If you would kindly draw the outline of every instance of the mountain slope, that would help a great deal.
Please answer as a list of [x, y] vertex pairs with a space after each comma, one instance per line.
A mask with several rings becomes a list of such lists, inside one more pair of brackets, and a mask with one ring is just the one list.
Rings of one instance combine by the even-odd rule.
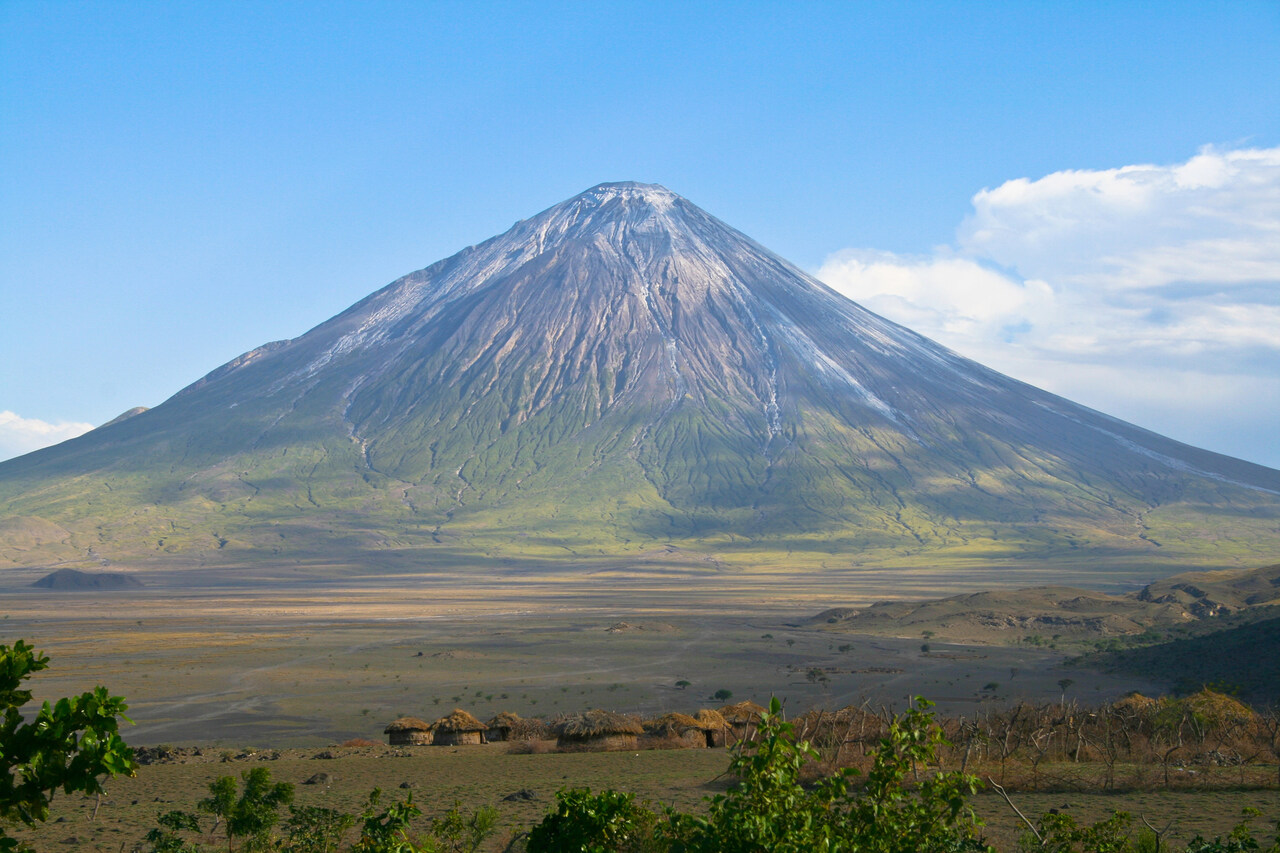
[[61, 529], [67, 537], [41, 545], [0, 535], [0, 558], [24, 567], [70, 560], [146, 562], [190, 558], [207, 566], [257, 561], [368, 565], [401, 559], [412, 568], [581, 556], [595, 561], [811, 567], [958, 559], [986, 563], [1017, 557], [1212, 566], [1265, 563], [1280, 546], [1280, 472], [1173, 442], [1004, 377], [857, 306], [675, 194], [653, 184], [602, 184], [472, 248], [394, 282], [296, 340], [270, 343], [223, 366], [155, 408], [0, 466], [0, 515], [12, 529]]

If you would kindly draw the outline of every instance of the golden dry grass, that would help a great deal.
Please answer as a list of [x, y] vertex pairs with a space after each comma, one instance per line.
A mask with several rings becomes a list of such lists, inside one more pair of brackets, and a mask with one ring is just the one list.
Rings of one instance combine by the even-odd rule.
[[[557, 790], [578, 786], [629, 791], [657, 806], [670, 805], [682, 811], [701, 811], [707, 798], [727, 789], [728, 751], [720, 749], [553, 753], [516, 751], [501, 744], [442, 748], [427, 746], [268, 750], [227, 752], [212, 750], [171, 763], [142, 766], [136, 778], [111, 780], [95, 821], [90, 819], [96, 800], [89, 798], [58, 798], [49, 823], [23, 835], [40, 850], [115, 851], [132, 848], [163, 811], [192, 808], [217, 776], [237, 775], [253, 766], [268, 766], [274, 779], [296, 784], [297, 804], [326, 806], [356, 813], [372, 787], [380, 787], [394, 800], [410, 794], [424, 809], [421, 827], [457, 802], [466, 811], [490, 804], [500, 812], [499, 832], [485, 850], [500, 851], [512, 833], [530, 827], [552, 806]], [[1280, 790], [1225, 790], [1129, 791], [1113, 794], [1078, 792], [1017, 792], [1012, 795], [1022, 811], [1034, 817], [1052, 808], [1064, 809], [1082, 821], [1100, 820], [1119, 808], [1145, 817], [1158, 827], [1173, 820], [1172, 839], [1185, 841], [1198, 832], [1208, 835], [1227, 832], [1247, 805], [1270, 816], [1280, 813]], [[1022, 827], [997, 795], [984, 792], [973, 799], [973, 805], [988, 824], [987, 835], [1000, 851], [1012, 851]], [[322, 771], [333, 777], [329, 785], [302, 785], [306, 779]], [[505, 800], [505, 796], [524, 790], [534, 792], [534, 800]]]

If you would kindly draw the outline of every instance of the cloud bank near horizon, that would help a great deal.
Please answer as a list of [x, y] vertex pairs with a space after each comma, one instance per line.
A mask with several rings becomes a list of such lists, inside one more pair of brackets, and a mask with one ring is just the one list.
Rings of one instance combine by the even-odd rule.
[[79, 436], [94, 428], [93, 424], [78, 422], [63, 422], [51, 423], [37, 419], [25, 418], [12, 411], [4, 410], [0, 412], [0, 461], [17, 456]]
[[828, 257], [816, 276], [866, 307], [1002, 372], [1184, 441], [1280, 468], [1280, 451], [1273, 440], [1280, 417], [1280, 148], [1223, 150], [1207, 146], [1185, 162], [1165, 166], [1133, 165], [1104, 170], [1065, 170], [1036, 179], [1019, 178], [974, 194], [971, 213], [957, 227], [956, 242], [925, 256], [906, 256], [864, 249], [845, 249]]

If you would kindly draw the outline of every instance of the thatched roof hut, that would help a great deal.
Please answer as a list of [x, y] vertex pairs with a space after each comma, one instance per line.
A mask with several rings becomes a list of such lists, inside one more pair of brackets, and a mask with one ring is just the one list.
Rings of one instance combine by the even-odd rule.
[[511, 729], [508, 736], [510, 740], [523, 741], [536, 741], [554, 739], [555, 735], [553, 728], [546, 720], [539, 718], [521, 718]]
[[564, 746], [604, 750], [615, 750], [632, 749], [636, 747], [637, 738], [644, 730], [640, 722], [632, 716], [597, 709], [563, 718], [556, 727], [558, 746]]
[[512, 733], [519, 730], [523, 721], [516, 713], [504, 711], [499, 713], [486, 723], [486, 735], [489, 742], [500, 742], [513, 739]]
[[665, 736], [678, 735], [689, 729], [700, 729], [697, 719], [687, 714], [672, 712], [651, 720], [647, 720], [641, 723], [646, 734]]
[[761, 715], [768, 710], [764, 707], [748, 699], [735, 704], [726, 705], [718, 709], [718, 713], [730, 724], [739, 723], [747, 723], [758, 724]]
[[659, 744], [685, 748], [704, 748], [708, 745], [703, 731], [697, 719], [686, 714], [673, 712], [642, 723], [646, 738]]
[[1139, 692], [1135, 691], [1111, 703], [1111, 707], [1122, 714], [1130, 715], [1145, 718], [1162, 708], [1162, 703], [1159, 699], [1148, 697]]
[[723, 729], [727, 724], [725, 717], [718, 711], [710, 709], [700, 709], [694, 716], [702, 729]]
[[753, 738], [758, 728], [761, 716], [768, 709], [748, 699], [738, 703], [724, 706], [717, 710], [728, 725], [728, 738], [730, 742], [738, 740], [749, 740]]
[[1179, 704], [1191, 711], [1202, 726], [1211, 731], [1239, 725], [1248, 725], [1257, 719], [1256, 713], [1247, 705], [1232, 697], [1205, 687], [1198, 692], [1179, 700]]
[[389, 724], [383, 732], [388, 735], [390, 745], [426, 745], [432, 743], [432, 729], [431, 725], [422, 720], [411, 717], [401, 717]]
[[465, 710], [455, 709], [448, 715], [437, 720], [432, 726], [434, 745], [467, 745], [486, 743], [486, 725]]
[[729, 724], [719, 712], [711, 709], [700, 709], [694, 717], [703, 733], [708, 748], [724, 746], [726, 742], [726, 737], [729, 730]]

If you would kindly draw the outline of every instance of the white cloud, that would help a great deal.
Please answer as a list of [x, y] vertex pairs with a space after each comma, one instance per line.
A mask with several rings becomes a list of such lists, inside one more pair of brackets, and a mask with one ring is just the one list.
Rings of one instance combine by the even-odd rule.
[[92, 429], [93, 424], [77, 422], [65, 422], [51, 423], [36, 419], [24, 418], [11, 411], [0, 411], [0, 460], [20, 455], [79, 436]]
[[962, 257], [909, 258], [886, 252], [846, 250], [829, 257], [821, 269], [821, 277], [855, 300], [874, 311], [906, 317], [909, 326], [912, 322], [970, 337], [991, 337], [1014, 332], [1008, 329], [1053, 310], [1054, 292], [1045, 282], [1036, 280], [1020, 282]]
[[[973, 211], [958, 227], [956, 244], [921, 259], [853, 249], [832, 254], [816, 275], [867, 307], [1004, 372], [1175, 437], [1244, 452], [1227, 433], [1259, 436], [1246, 457], [1280, 467], [1280, 449], [1261, 437], [1273, 434], [1280, 421], [1280, 395], [1273, 394], [1280, 371], [1280, 148], [1225, 151], [1207, 147], [1184, 163], [1056, 172], [1036, 180], [1020, 178], [973, 195]], [[1240, 413], [1219, 429], [1223, 440], [1207, 442], [1203, 424], [1225, 411]]]
[[973, 213], [959, 226], [958, 243], [963, 254], [987, 259], [1027, 277], [1128, 289], [1156, 287], [1190, 279], [1228, 284], [1266, 279], [1280, 282], [1280, 148], [1221, 152], [1208, 147], [1185, 163], [1168, 166], [1139, 165], [1099, 171], [1062, 171], [1037, 180], [1019, 178], [973, 196]]

